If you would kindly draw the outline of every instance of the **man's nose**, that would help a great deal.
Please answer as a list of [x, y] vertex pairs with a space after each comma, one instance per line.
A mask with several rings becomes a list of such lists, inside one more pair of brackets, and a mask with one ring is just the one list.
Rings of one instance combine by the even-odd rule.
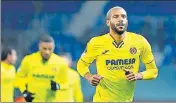
[[46, 50], [45, 53], [48, 54], [51, 52], [48, 50]]
[[123, 20], [120, 20], [117, 22], [122, 23], [123, 23]]

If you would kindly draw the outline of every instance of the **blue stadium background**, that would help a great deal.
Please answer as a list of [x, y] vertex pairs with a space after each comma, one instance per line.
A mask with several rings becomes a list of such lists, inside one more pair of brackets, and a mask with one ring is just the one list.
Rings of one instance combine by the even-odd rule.
[[[47, 33], [54, 37], [56, 44], [55, 53], [60, 54], [64, 54], [66, 53], [70, 55], [72, 59], [72, 68], [76, 70], [76, 63], [81, 54], [84, 50], [87, 42], [89, 41], [91, 37], [99, 35], [108, 32], [108, 28], [106, 27], [105, 20], [106, 13], [111, 7], [116, 6], [121, 6], [127, 11], [129, 23], [128, 30], [129, 31], [141, 34], [149, 41], [152, 47], [153, 51], [159, 70], [159, 75], [157, 79], [152, 81], [138, 81], [137, 83], [134, 100], [137, 101], [176, 101], [176, 13], [175, 1], [112, 1], [48, 1], [1, 1], [1, 46], [8, 45], [15, 47], [17, 50], [18, 55], [18, 59], [16, 67], [18, 67], [22, 58], [27, 54], [33, 52], [37, 50], [37, 40], [40, 35]], [[89, 85], [89, 84], [86, 80], [82, 79], [82, 88], [84, 96], [85, 101], [91, 101], [95, 88]], [[91, 71], [95, 73], [95, 64], [91, 64]], [[142, 65], [140, 71], [144, 70], [144, 66]]]

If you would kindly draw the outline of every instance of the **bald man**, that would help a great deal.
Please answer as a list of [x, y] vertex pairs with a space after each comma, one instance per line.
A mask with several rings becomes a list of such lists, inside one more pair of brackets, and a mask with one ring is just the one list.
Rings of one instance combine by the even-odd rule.
[[[154, 57], [152, 53], [151, 47], [147, 40], [143, 36], [131, 32], [127, 32], [128, 20], [126, 11], [121, 7], [116, 6], [110, 9], [107, 13], [106, 19], [106, 23], [109, 28], [109, 33], [105, 34], [101, 36], [94, 37], [88, 42], [85, 50], [79, 60], [77, 64], [77, 69], [81, 76], [88, 80], [92, 86], [96, 86], [96, 90], [95, 94], [93, 98], [93, 102], [131, 102], [133, 101], [135, 86], [137, 80], [148, 80], [155, 79], [158, 74], [158, 70], [155, 63]], [[91, 74], [89, 70], [89, 65], [96, 59], [97, 74]], [[146, 70], [142, 72], [138, 72], [139, 68], [140, 60], [145, 64]]]

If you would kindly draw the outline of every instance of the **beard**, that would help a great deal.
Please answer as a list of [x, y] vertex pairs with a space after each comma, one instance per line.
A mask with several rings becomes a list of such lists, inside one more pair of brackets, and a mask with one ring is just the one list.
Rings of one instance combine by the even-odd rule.
[[118, 25], [111, 22], [110, 21], [111, 29], [117, 33], [115, 34], [122, 35], [127, 29], [127, 24], [124, 24], [125, 26], [123, 30], [119, 30], [117, 27], [119, 24]]
[[47, 55], [43, 55], [42, 58], [43, 61], [48, 61], [50, 57], [50, 55], [46, 56]]
[[42, 61], [48, 61], [49, 58], [45, 57], [41, 58], [44, 60]]

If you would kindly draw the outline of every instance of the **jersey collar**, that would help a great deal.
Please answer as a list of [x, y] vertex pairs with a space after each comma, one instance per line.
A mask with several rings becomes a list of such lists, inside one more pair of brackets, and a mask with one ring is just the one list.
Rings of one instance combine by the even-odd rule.
[[4, 66], [6, 70], [7, 69], [9, 69], [14, 66], [12, 64], [8, 64], [3, 61], [1, 61], [1, 66]]
[[48, 61], [43, 62], [43, 60], [40, 52], [38, 50], [38, 55], [40, 58], [40, 62], [41, 60], [42, 64], [48, 64], [49, 63], [51, 58], [52, 58], [53, 52], [51, 55]]
[[109, 37], [113, 45], [117, 48], [121, 48], [125, 43], [127, 39], [128, 32], [126, 32], [125, 37], [121, 42], [117, 43], [114, 38], [109, 34], [111, 33], [108, 33], [108, 37]]

